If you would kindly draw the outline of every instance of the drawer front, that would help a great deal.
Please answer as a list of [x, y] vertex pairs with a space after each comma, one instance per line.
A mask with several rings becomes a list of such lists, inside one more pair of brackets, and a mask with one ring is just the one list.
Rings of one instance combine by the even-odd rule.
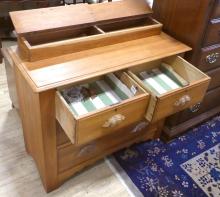
[[93, 141], [88, 144], [79, 147], [71, 144], [66, 146], [62, 146], [58, 148], [58, 160], [59, 172], [62, 172], [74, 166], [79, 165], [84, 162], [88, 161], [88, 160], [98, 156], [102, 156], [108, 154], [109, 154], [124, 147], [127, 141], [134, 140], [137, 138], [142, 138], [143, 140], [152, 139], [155, 137], [156, 133], [157, 130], [156, 125], [152, 125], [148, 127], [147, 128], [147, 124], [144, 119], [143, 121], [136, 123], [125, 128], [119, 130], [115, 133], [106, 137]]
[[[83, 144], [90, 141], [114, 132], [121, 128], [143, 119], [144, 116], [146, 112], [148, 102], [147, 98], [141, 98], [137, 100], [135, 100], [130, 102], [116, 107], [112, 107], [112, 108], [102, 113], [96, 114], [93, 116], [81, 119], [78, 123], [77, 126], [77, 143], [79, 144]], [[111, 122], [114, 122], [114, 119], [117, 119], [117, 115], [119, 117], [123, 117], [123, 120], [114, 126], [113, 124], [111, 127]]]
[[[203, 73], [192, 65], [182, 58], [177, 56], [166, 58], [159, 62], [157, 61], [149, 63], [149, 65], [146, 64], [141, 67], [143, 68], [135, 68], [130, 70], [129, 73], [133, 78], [137, 80], [142, 87], [152, 95], [150, 99], [149, 106], [146, 114], [146, 118], [148, 121], [155, 122], [190, 107], [198, 102], [202, 101], [208, 87], [210, 79], [207, 75]], [[167, 63], [171, 68], [173, 70], [180, 75], [183, 79], [187, 80], [189, 84], [183, 87], [169, 91], [164, 94], [156, 94], [144, 84], [142, 80], [141, 81], [137, 74], [150, 68], [152, 71], [152, 68], [158, 68], [162, 63]], [[156, 88], [157, 86], [153, 87]]]
[[213, 14], [212, 13], [212, 18], [220, 18], [220, 0], [216, 0], [214, 7]]
[[[208, 84], [206, 83], [202, 83], [204, 84], [197, 84], [196, 86], [192, 86], [184, 90], [180, 91], [175, 94], [170, 95], [164, 98], [161, 98], [156, 101], [156, 107], [154, 111], [153, 119], [152, 121], [154, 122], [159, 120], [163, 118], [164, 117], [168, 117], [168, 116], [184, 110], [197, 103], [202, 101], [207, 89]], [[181, 104], [181, 99], [188, 97], [189, 99], [189, 101], [183, 104]]]
[[[204, 99], [202, 102], [195, 105], [188, 109], [181, 112], [177, 115], [172, 116], [170, 117], [166, 120], [166, 124], [172, 127], [182, 123], [201, 114], [206, 112], [218, 106], [219, 106], [220, 91], [220, 87], [209, 91], [208, 91], [204, 98]], [[176, 116], [178, 117], [175, 117]]]
[[57, 92], [55, 100], [56, 108], [56, 117], [58, 121], [62, 127], [73, 144], [85, 144], [91, 141], [99, 138], [113, 133], [120, 129], [139, 121], [143, 119], [145, 115], [147, 108], [149, 99], [149, 95], [132, 79], [124, 72], [121, 76], [121, 80], [123, 80], [129, 89], [134, 88], [136, 92], [135, 96], [122, 101], [114, 105], [107, 106], [102, 109], [98, 109], [87, 114], [79, 116], [76, 116], [59, 91]]
[[219, 78], [220, 74], [220, 67], [215, 69], [214, 69], [206, 73], [211, 77], [211, 80], [208, 90], [211, 90], [216, 88], [220, 86], [220, 76]]
[[204, 41], [204, 46], [210, 46], [216, 44], [218, 44], [220, 41], [220, 19], [212, 19], [210, 22], [209, 26], [208, 27]]
[[201, 52], [199, 56], [199, 58], [197, 62], [197, 66], [200, 70], [204, 71], [208, 71], [212, 69], [216, 68], [220, 66], [220, 45], [213, 45], [215, 46], [205, 47], [207, 48], [202, 48]]

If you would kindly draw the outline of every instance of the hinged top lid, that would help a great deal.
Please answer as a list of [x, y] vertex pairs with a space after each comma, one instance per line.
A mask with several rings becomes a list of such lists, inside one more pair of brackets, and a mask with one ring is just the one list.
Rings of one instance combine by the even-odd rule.
[[10, 15], [15, 28], [17, 34], [23, 34], [41, 32], [46, 32], [50, 31], [63, 29], [68, 28], [78, 28], [103, 23], [101, 22], [111, 21], [129, 18], [134, 18], [141, 17], [148, 14], [152, 13], [152, 11], [148, 5], [145, 0], [121, 0], [119, 1], [111, 2], [107, 3], [91, 4], [80, 4], [74, 5], [45, 8], [31, 10], [19, 11], [11, 12]]

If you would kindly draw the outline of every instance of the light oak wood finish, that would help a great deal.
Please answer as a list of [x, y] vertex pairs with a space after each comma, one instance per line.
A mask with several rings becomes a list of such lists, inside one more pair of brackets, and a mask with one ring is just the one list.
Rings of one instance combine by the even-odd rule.
[[134, 131], [135, 127], [139, 124], [147, 121], [143, 119], [143, 120], [136, 123], [120, 129], [115, 133], [104, 138], [93, 141], [92, 141], [88, 144], [80, 146], [73, 145], [69, 143], [67, 143], [57, 147], [58, 149], [58, 160], [59, 172], [61, 173], [72, 168], [75, 168], [75, 166], [79, 165], [84, 162], [91, 160], [95, 157], [102, 157], [103, 153], [104, 152], [108, 152], [108, 154], [117, 150], [121, 148], [126, 143], [132, 144], [134, 141], [138, 141], [147, 139], [147, 140], [156, 138], [155, 137], [156, 132], [157, 128], [156, 125], [151, 126], [151, 128], [147, 128], [147, 123], [144, 128], [140, 129], [141, 130]]
[[[129, 89], [133, 86], [136, 87], [137, 91], [136, 95], [133, 97], [123, 101], [118, 104], [106, 107], [103, 109], [94, 111], [82, 116], [76, 116], [70, 108], [70, 107], [63, 97], [60, 92], [57, 92], [55, 99], [56, 115], [57, 120], [63, 128], [72, 143], [80, 144], [84, 144], [96, 139], [113, 133], [114, 132], [118, 132], [118, 130], [132, 124], [137, 122], [143, 119], [148, 105], [149, 98], [149, 94], [145, 93], [143, 89], [125, 73], [122, 73], [119, 78]], [[109, 119], [118, 114], [122, 115], [125, 119], [120, 123], [112, 127], [104, 127], [105, 122]]]
[[[77, 174], [77, 175], [65, 183], [63, 186], [47, 195], [42, 186], [41, 180], [34, 161], [31, 156], [26, 153], [24, 145], [22, 127], [19, 115], [16, 109], [11, 108], [11, 102], [8, 89], [7, 80], [4, 62], [0, 66], [0, 132], [1, 136], [0, 143], [0, 153], [1, 157], [0, 168], [0, 196], [18, 196], [27, 197], [31, 196], [48, 197], [54, 197], [71, 196], [75, 197], [86, 196], [116, 196], [129, 197], [129, 194], [125, 188], [103, 160]], [[17, 44], [14, 42], [3, 41], [3, 47], [8, 47], [12, 44]]]
[[[23, 73], [30, 81], [35, 92], [43, 91], [65, 85], [69, 83], [74, 83], [98, 76], [135, 66], [145, 62], [147, 62], [181, 53], [190, 50], [190, 48], [167, 35], [163, 33], [159, 35], [151, 36], [144, 38], [106, 46], [74, 53], [33, 62], [22, 61], [18, 54], [16, 47], [8, 49], [11, 56]], [[111, 61], [106, 61], [106, 59], [111, 59]]]
[[56, 136], [55, 129], [56, 123], [54, 118], [55, 114], [54, 99], [55, 95], [55, 91], [42, 92], [41, 94], [35, 93], [33, 91], [19, 70], [15, 66], [15, 72], [17, 89], [19, 100], [19, 108], [22, 121], [25, 143], [27, 152], [33, 157], [36, 162], [38, 168], [46, 191], [50, 191], [56, 188], [58, 184], [57, 173], [57, 168], [56, 161], [57, 163], [56, 144]]
[[[188, 108], [193, 105], [201, 101], [202, 100], [207, 89], [209, 84], [210, 78], [206, 75], [179, 56], [178, 57], [174, 56], [175, 57], [171, 57], [157, 61], [148, 63], [132, 68], [128, 73], [144, 88], [151, 94], [150, 106], [148, 109], [146, 116], [147, 120], [150, 121], [155, 122], [166, 117], [184, 109]], [[148, 89], [137, 75], [139, 73], [142, 71], [149, 70], [159, 67], [162, 62], [166, 63], [171, 66], [172, 66], [175, 71], [184, 79], [189, 82], [189, 85], [177, 89], [161, 95], [156, 95], [149, 89]], [[175, 105], [183, 96], [187, 96], [191, 99], [183, 105]]]
[[14, 68], [14, 64], [6, 50], [2, 50], [4, 55], [4, 60], [5, 68], [7, 75], [7, 82], [9, 87], [10, 87], [9, 91], [9, 95], [12, 102], [13, 107], [16, 107], [14, 108], [19, 109], [18, 97], [17, 94], [15, 78]]
[[35, 61], [72, 53], [88, 50], [93, 48], [105, 46], [111, 44], [111, 45], [136, 39], [143, 38], [148, 36], [160, 34], [162, 25], [155, 20], [147, 17], [147, 18], [128, 20], [130, 21], [122, 21], [114, 23], [109, 23], [105, 25], [99, 26], [92, 26], [92, 27], [75, 30], [65, 31], [61, 31], [38, 34], [35, 36], [25, 36], [18, 39], [22, 58], [28, 61]]
[[[145, 123], [138, 125], [143, 120], [147, 108], [149, 95], [140, 87], [137, 95], [114, 106], [93, 112], [87, 116], [76, 117], [72, 114], [64, 100], [56, 92], [63, 88], [97, 79], [108, 73], [121, 71], [118, 75], [129, 68], [140, 67], [144, 64], [151, 66], [151, 62], [155, 60], [159, 62], [168, 57], [190, 51], [189, 47], [160, 31], [161, 24], [146, 25], [138, 20], [144, 18], [151, 12], [145, 3], [143, 7], [144, 0], [127, 0], [120, 2], [109, 4], [112, 9], [114, 8], [117, 14], [108, 11], [108, 4], [101, 4], [94, 7], [89, 5], [64, 8], [56, 8], [11, 13], [18, 36], [19, 47], [12, 47], [5, 49], [5, 54], [9, 55], [14, 66], [16, 86], [26, 148], [27, 152], [34, 158], [46, 191], [52, 191], [77, 172], [107, 155], [122, 148], [141, 141], [159, 137], [164, 121], [165, 115], [172, 113], [163, 107], [169, 97], [172, 102], [187, 91], [199, 91], [198, 95], [192, 99], [192, 103], [202, 98], [209, 81], [208, 77], [183, 60], [176, 63], [172, 57], [166, 62], [174, 65], [180, 75], [191, 82], [190, 87], [173, 92], [164, 99], [163, 105], [157, 105], [156, 109], [157, 115], [153, 122], [146, 129], [142, 128]], [[82, 30], [96, 25], [95, 29], [101, 33], [96, 39], [92, 36], [75, 39], [66, 45], [65, 41], [57, 41], [59, 31], [67, 32], [64, 36], [70, 36], [70, 29]], [[103, 123], [114, 115], [119, 113], [126, 116], [125, 121], [114, 128], [102, 128]], [[36, 61], [28, 61], [22, 57], [30, 50], [25, 47], [31, 44], [42, 44], [41, 57], [38, 49], [35, 55]], [[74, 10], [78, 13], [80, 8], [79, 19], [71, 21], [71, 17], [57, 22], [57, 16], [70, 16]], [[125, 84], [139, 86], [127, 74], [123, 74], [121, 79]], [[134, 23], [128, 27], [124, 19], [137, 20], [140, 27], [133, 27]], [[55, 39], [56, 46], [50, 43], [44, 45], [40, 42], [50, 42]], [[141, 133], [132, 135], [131, 131], [137, 131], [141, 128]], [[50, 21], [42, 21], [42, 16], [52, 16], [46, 18]], [[85, 155], [77, 159], [77, 155], [85, 151]], [[52, 39], [47, 35], [55, 30]], [[118, 31], [120, 24], [125, 24], [122, 29]], [[97, 148], [93, 149], [92, 143], [97, 144]], [[56, 52], [65, 48], [64, 53]], [[76, 43], [76, 48], [71, 48], [72, 44]], [[91, 13], [89, 9], [93, 10], [93, 15], [90, 19]], [[151, 101], [149, 108], [154, 109]], [[108, 32], [104, 35], [104, 28]], [[123, 35], [129, 37], [121, 39]], [[92, 46], [86, 47], [85, 43]], [[102, 12], [105, 6], [106, 12]], [[127, 10], [124, 14], [121, 10]], [[41, 35], [38, 41], [37, 35]], [[9, 83], [9, 89], [13, 88]], [[34, 35], [31, 43], [31, 36]], [[99, 46], [98, 41], [102, 42]], [[37, 19], [32, 21], [33, 17]], [[44, 55], [49, 52], [48, 56]], [[102, 39], [97, 39], [104, 36]]]
[[[114, 2], [110, 2], [107, 4], [81, 4], [66, 6], [62, 6], [50, 8], [44, 8], [40, 9], [30, 10], [11, 12], [10, 15], [16, 31], [19, 35], [31, 33], [59, 30], [61, 29], [76, 28], [88, 26], [102, 23], [108, 21], [120, 20], [125, 19], [145, 16], [153, 12], [148, 5], [144, 0], [140, 0], [136, 1], [132, 0], [126, 0], [124, 1]], [[76, 15], [78, 17], [72, 17]]]

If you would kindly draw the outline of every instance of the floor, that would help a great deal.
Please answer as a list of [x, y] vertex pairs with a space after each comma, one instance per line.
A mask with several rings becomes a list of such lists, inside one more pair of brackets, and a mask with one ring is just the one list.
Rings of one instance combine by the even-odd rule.
[[[0, 137], [0, 197], [31, 197], [29, 196], [37, 197], [47, 196], [52, 197], [52, 196], [59, 197], [59, 196], [66, 197], [64, 196], [81, 197], [87, 196], [96, 197], [103, 196], [107, 197], [116, 196], [125, 197], [129, 196], [128, 192], [103, 160], [99, 162], [95, 165], [80, 173], [68, 181], [58, 189], [48, 194], [46, 194], [41, 183], [37, 169], [33, 160], [25, 151], [23, 140], [21, 124], [19, 117], [15, 109], [11, 109], [11, 104], [8, 93], [7, 81], [4, 66], [4, 64], [0, 64]], [[3, 42], [3, 47], [16, 44], [13, 42]]]

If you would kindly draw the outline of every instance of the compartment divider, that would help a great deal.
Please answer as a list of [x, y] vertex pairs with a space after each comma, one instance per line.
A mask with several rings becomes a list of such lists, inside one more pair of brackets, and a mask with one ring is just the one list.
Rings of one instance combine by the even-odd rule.
[[94, 28], [96, 28], [101, 34], [105, 34], [106, 32], [102, 30], [102, 29], [95, 25]]

